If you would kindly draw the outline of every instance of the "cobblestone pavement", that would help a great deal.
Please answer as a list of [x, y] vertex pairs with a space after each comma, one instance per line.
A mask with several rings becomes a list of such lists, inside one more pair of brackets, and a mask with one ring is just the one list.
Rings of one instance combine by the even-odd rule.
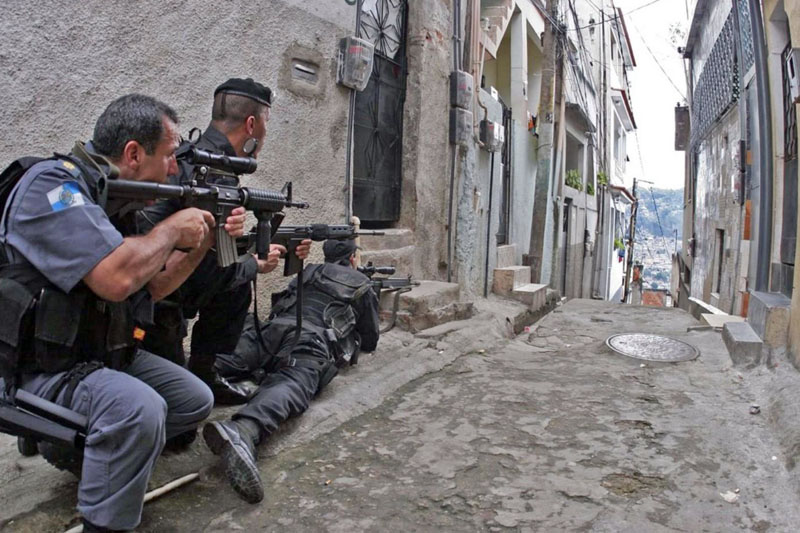
[[[327, 433], [284, 448], [260, 460], [267, 498], [255, 507], [238, 500], [216, 465], [204, 470], [202, 480], [148, 506], [141, 531], [633, 531], [796, 531], [800, 522], [797, 487], [787, 466], [795, 464], [780, 451], [768, 422], [768, 413], [749, 415], [750, 404], [760, 402], [761, 387], [752, 387], [750, 374], [733, 369], [718, 332], [687, 332], [687, 326], [698, 324], [688, 315], [675, 309], [641, 308], [574, 299], [544, 318], [531, 331], [508, 341], [487, 337], [484, 350], [464, 341], [478, 334], [468, 327], [442, 337], [430, 357], [453, 346], [472, 346], [440, 370], [424, 374], [389, 394], [385, 400]], [[671, 335], [698, 347], [701, 356], [694, 361], [674, 364], [645, 363], [612, 353], [603, 343], [609, 335], [624, 332], [644, 332]]]

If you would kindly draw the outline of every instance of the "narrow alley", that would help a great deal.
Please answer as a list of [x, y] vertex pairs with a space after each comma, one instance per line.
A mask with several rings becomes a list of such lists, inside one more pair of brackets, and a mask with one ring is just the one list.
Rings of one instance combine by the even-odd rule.
[[[385, 402], [325, 436], [261, 462], [267, 490], [266, 504], [255, 509], [225, 495], [227, 505], [208, 507], [203, 501], [219, 501], [224, 484], [209, 483], [198, 500], [196, 491], [185, 491], [156, 504], [142, 530], [159, 531], [187, 528], [179, 509], [191, 509], [198, 530], [214, 531], [295, 529], [307, 531], [466, 531], [511, 529], [521, 531], [793, 531], [800, 518], [796, 486], [766, 420], [771, 413], [749, 414], [750, 405], [761, 401], [751, 384], [750, 374], [733, 369], [718, 332], [686, 332], [697, 322], [681, 310], [633, 307], [588, 300], [572, 300], [543, 319], [534, 330], [486, 351], [469, 351], [444, 369], [414, 380], [387, 398]], [[686, 340], [701, 351], [695, 361], [672, 364], [644, 363], [611, 352], [603, 343], [610, 334], [643, 330]], [[469, 335], [468, 329], [450, 335]]]
[[[246, 505], [230, 489], [212, 455], [199, 445], [187, 456], [164, 457], [155, 476], [156, 484], [203, 464], [200, 481], [148, 504], [140, 531], [379, 531], [500, 531], [792, 531], [800, 519], [798, 491], [770, 418], [775, 418], [769, 393], [762, 385], [784, 370], [790, 387], [798, 385], [795, 373], [786, 368], [742, 370], [733, 367], [718, 332], [707, 330], [686, 331], [700, 323], [679, 309], [636, 307], [589, 300], [571, 300], [513, 339], [501, 338], [499, 322], [488, 326], [486, 310], [472, 318], [413, 336], [401, 331], [388, 335], [386, 348], [367, 358], [282, 434], [259, 462], [267, 496], [261, 506]], [[686, 341], [701, 352], [697, 360], [679, 363], [653, 363], [624, 357], [606, 348], [605, 339], [612, 334], [641, 330]], [[70, 483], [9, 525], [16, 531], [36, 531], [67, 523], [73, 515]], [[36, 468], [44, 475], [55, 475], [40, 459], [17, 458], [22, 470]], [[401, 375], [396, 369], [414, 365], [417, 373]], [[750, 414], [751, 405], [761, 405], [759, 414]]]

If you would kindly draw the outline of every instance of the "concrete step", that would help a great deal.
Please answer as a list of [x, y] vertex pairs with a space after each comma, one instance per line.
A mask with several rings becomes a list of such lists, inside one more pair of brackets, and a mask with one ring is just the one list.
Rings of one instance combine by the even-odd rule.
[[752, 327], [746, 322], [729, 322], [723, 325], [722, 338], [728, 350], [730, 357], [734, 364], [749, 367], [753, 367], [759, 364], [761, 360], [763, 343]]
[[526, 266], [511, 266], [507, 267], [493, 269], [493, 277], [492, 292], [501, 295], [507, 295], [516, 288], [525, 285], [530, 284], [530, 268]]
[[701, 320], [702, 323], [711, 327], [716, 330], [722, 330], [725, 324], [732, 322], [743, 322], [746, 320], [742, 317], [733, 315], [709, 313], [701, 313]]
[[755, 332], [769, 348], [776, 349], [786, 347], [788, 340], [791, 300], [782, 294], [752, 291], [749, 298], [748, 321]]
[[510, 297], [526, 304], [532, 309], [536, 310], [545, 306], [547, 302], [547, 285], [529, 283], [511, 290]]
[[[471, 317], [473, 313], [473, 306], [471, 302], [460, 302], [460, 289], [458, 284], [435, 281], [421, 281], [419, 286], [415, 287], [410, 291], [399, 295], [398, 310], [396, 320], [396, 325], [401, 328], [412, 332], [416, 332], [455, 320], [461, 320]], [[384, 290], [381, 295], [380, 308], [382, 319], [390, 319], [394, 305], [396, 293]]]
[[375, 251], [389, 250], [411, 246], [415, 244], [414, 234], [410, 229], [402, 228], [390, 228], [380, 230], [384, 235], [375, 236], [365, 235], [359, 237], [360, 241], [360, 245], [364, 250]]
[[375, 266], [394, 266], [397, 271], [397, 276], [403, 275], [407, 275], [413, 271], [413, 266], [416, 248], [414, 245], [382, 250], [376, 250], [368, 248], [362, 243], [361, 258], [361, 264], [365, 265], [368, 261], [372, 261]]
[[506, 245], [501, 245], [497, 247], [497, 255], [496, 268], [503, 268], [516, 265], [516, 256], [517, 248], [516, 244], [508, 244]]

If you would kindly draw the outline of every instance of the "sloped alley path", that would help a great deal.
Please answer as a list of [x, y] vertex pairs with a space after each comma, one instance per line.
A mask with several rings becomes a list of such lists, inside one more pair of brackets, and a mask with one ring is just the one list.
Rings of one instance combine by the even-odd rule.
[[[416, 350], [420, 357], [406, 360], [416, 366], [454, 351], [451, 364], [432, 366], [399, 388], [389, 387], [384, 391], [355, 388], [347, 381], [289, 428], [289, 435], [305, 434], [309, 437], [272, 451], [260, 461], [267, 497], [254, 507], [239, 500], [224, 480], [218, 467], [203, 468], [202, 480], [148, 505], [140, 531], [633, 531], [797, 531], [800, 520], [797, 489], [768, 421], [767, 409], [756, 415], [748, 414], [751, 403], [758, 403], [764, 377], [732, 368], [718, 332], [686, 332], [696, 321], [680, 310], [636, 307], [574, 299], [541, 320], [532, 331], [510, 340], [489, 336], [473, 324], [436, 339], [395, 338], [397, 353]], [[674, 336], [695, 345], [702, 354], [694, 361], [676, 364], [647, 364], [612, 353], [603, 343], [610, 334], [625, 332], [647, 332]], [[374, 393], [379, 400], [328, 432], [312, 434], [320, 409], [347, 409], [350, 396]], [[50, 514], [43, 505], [29, 519]], [[205, 451], [195, 459], [213, 465]], [[390, 353], [383, 352], [383, 365], [391, 365]], [[23, 518], [9, 527], [36, 523]]]
[[[202, 523], [176, 512], [182, 505], [174, 498], [164, 501], [164, 512], [150, 513], [144, 529], [155, 531], [175, 528], [214, 531], [242, 530], [369, 531], [469, 531], [488, 530], [549, 531], [795, 531], [800, 523], [797, 493], [763, 415], [751, 415], [747, 378], [731, 366], [718, 332], [686, 332], [696, 321], [680, 310], [641, 308], [575, 299], [542, 320], [531, 334], [524, 334], [493, 351], [467, 353], [448, 367], [407, 384], [382, 404], [323, 437], [266, 461], [263, 472], [268, 497], [258, 508], [224, 499], [230, 508], [217, 507], [213, 520]], [[702, 355], [693, 362], [644, 366], [609, 351], [602, 342], [612, 333], [633, 331], [667, 334], [684, 339], [700, 349]], [[189, 508], [197, 508], [189, 490], [179, 496]], [[207, 493], [204, 507], [213, 506], [213, 495]]]

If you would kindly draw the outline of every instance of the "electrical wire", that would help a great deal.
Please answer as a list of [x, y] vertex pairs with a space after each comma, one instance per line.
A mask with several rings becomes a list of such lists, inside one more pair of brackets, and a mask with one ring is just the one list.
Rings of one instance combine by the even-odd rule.
[[686, 96], [672, 79], [653, 52], [645, 40], [642, 34], [635, 25], [631, 23], [631, 27], [636, 31], [645, 47], [652, 57], [656, 63], [659, 68], [665, 76], [681, 97], [684, 102], [688, 101]]

